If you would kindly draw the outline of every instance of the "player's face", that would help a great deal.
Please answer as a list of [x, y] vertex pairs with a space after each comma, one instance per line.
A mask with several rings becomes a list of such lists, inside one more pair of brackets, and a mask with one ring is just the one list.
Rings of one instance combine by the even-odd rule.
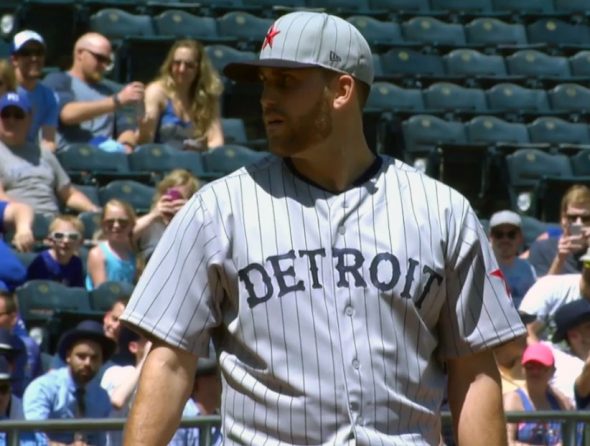
[[39, 79], [42, 75], [42, 71], [45, 63], [45, 47], [38, 42], [32, 41], [24, 45], [12, 58], [15, 69], [20, 75], [25, 80]]
[[192, 49], [185, 47], [180, 47], [175, 50], [174, 53], [170, 68], [171, 75], [176, 85], [189, 87], [199, 74], [199, 65], [197, 55]]
[[519, 228], [515, 226], [507, 224], [503, 224], [495, 227], [490, 232], [490, 238], [494, 252], [499, 259], [507, 259], [516, 256], [520, 245], [522, 241], [522, 235]]
[[261, 101], [264, 123], [271, 152], [281, 156], [291, 156], [304, 151], [326, 140], [332, 132], [331, 102], [329, 96], [326, 77], [320, 69], [288, 69], [264, 68], [259, 71], [263, 87]]
[[121, 330], [120, 318], [124, 311], [125, 307], [121, 302], [117, 302], [105, 315], [103, 319], [103, 328], [105, 336], [117, 341], [119, 334]]
[[102, 350], [100, 344], [91, 340], [81, 340], [73, 345], [66, 357], [66, 362], [70, 369], [72, 376], [77, 383], [83, 384], [89, 382], [96, 374], [102, 364]]
[[79, 247], [82, 239], [82, 235], [78, 231], [72, 223], [68, 221], [56, 220], [49, 235], [49, 239], [52, 247], [55, 251], [58, 260], [69, 260]]
[[7, 106], [0, 113], [0, 139], [9, 146], [18, 146], [24, 144], [29, 126], [31, 116], [18, 107], [14, 106]]

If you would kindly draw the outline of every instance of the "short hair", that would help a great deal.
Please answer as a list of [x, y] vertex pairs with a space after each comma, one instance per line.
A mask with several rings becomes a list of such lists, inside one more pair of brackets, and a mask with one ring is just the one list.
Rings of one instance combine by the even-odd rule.
[[71, 215], [58, 215], [54, 217], [49, 226], [49, 232], [52, 233], [55, 229], [59, 222], [65, 222], [71, 224], [81, 236], [82, 234], [83, 236], [85, 228], [83, 223], [77, 216]]
[[561, 203], [561, 211], [562, 215], [566, 213], [567, 207], [571, 205], [577, 205], [577, 204], [590, 206], [590, 188], [584, 185], [577, 184], [570, 187], [566, 192], [562, 198]]
[[4, 290], [0, 290], [0, 298], [4, 300], [5, 304], [5, 311], [8, 313], [13, 313], [18, 311], [18, 308], [16, 300], [14, 293]]

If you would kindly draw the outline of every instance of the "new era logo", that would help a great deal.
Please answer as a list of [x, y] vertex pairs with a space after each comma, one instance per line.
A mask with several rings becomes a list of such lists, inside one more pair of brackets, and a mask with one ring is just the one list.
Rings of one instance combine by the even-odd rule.
[[329, 57], [330, 62], [339, 62], [341, 61], [341, 57], [337, 55], [334, 51], [330, 51], [329, 56]]

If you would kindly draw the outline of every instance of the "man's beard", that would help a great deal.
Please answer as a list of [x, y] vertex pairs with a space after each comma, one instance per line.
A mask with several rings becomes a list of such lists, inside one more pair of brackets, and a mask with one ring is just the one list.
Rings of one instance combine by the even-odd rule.
[[321, 142], [327, 138], [332, 132], [332, 120], [330, 114], [330, 100], [328, 96], [327, 91], [323, 91], [321, 95], [310, 111], [290, 124], [286, 119], [284, 122], [284, 131], [279, 136], [268, 135], [269, 147], [271, 152], [281, 156], [290, 156], [303, 151], [313, 145]]

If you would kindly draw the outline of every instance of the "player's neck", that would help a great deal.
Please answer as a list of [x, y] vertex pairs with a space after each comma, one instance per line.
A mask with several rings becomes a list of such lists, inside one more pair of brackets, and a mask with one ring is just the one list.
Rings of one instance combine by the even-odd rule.
[[363, 138], [358, 141], [352, 141], [345, 143], [337, 144], [332, 141], [313, 148], [291, 159], [292, 167], [302, 176], [326, 190], [335, 193], [343, 192], [351, 187], [374, 163], [376, 156], [371, 152]]

